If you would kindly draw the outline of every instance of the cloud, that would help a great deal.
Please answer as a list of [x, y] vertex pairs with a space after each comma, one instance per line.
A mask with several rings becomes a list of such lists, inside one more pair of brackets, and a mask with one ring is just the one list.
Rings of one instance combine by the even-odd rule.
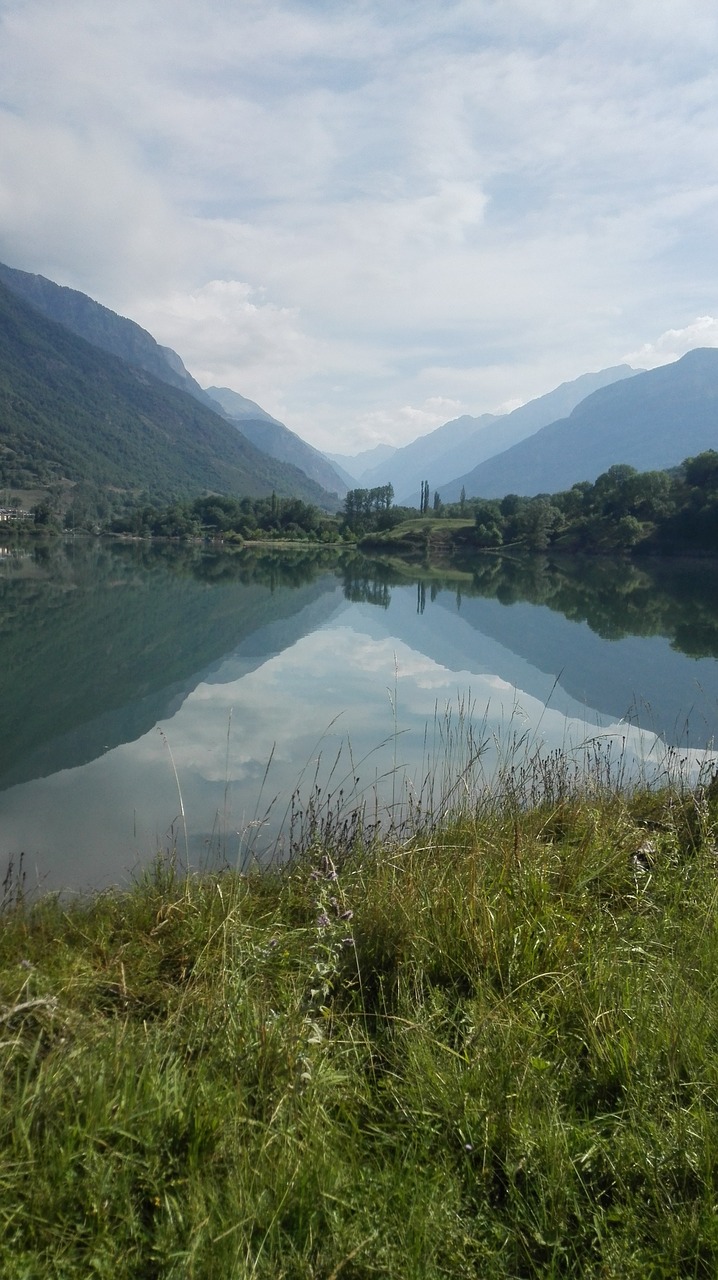
[[389, 407], [359, 416], [355, 424], [355, 431], [362, 441], [382, 442], [389, 439], [398, 445], [406, 444], [452, 419], [460, 416], [468, 411], [461, 401], [438, 396], [428, 398], [420, 407], [406, 405], [394, 408]]
[[718, 318], [708, 315], [696, 317], [693, 322], [681, 329], [669, 329], [653, 342], [646, 343], [624, 357], [625, 361], [639, 368], [650, 369], [675, 361], [690, 350], [699, 347], [718, 347]]
[[60, 123], [23, 120], [0, 110], [0, 255], [5, 262], [48, 275], [61, 283], [71, 283], [89, 292], [111, 294], [131, 263], [141, 261], [145, 270], [145, 287], [151, 287], [183, 266], [182, 236], [176, 218], [156, 182], [137, 171], [136, 161], [124, 141], [90, 129], [82, 139]]
[[138, 305], [137, 315], [143, 325], [162, 337], [162, 342], [179, 350], [199, 381], [205, 385], [235, 381], [239, 377], [255, 391], [260, 386], [267, 397], [276, 395], [278, 388], [298, 374], [315, 367], [317, 359], [310, 340], [300, 331], [296, 309], [276, 307], [262, 296], [262, 290], [238, 280], [213, 280], [188, 293], [173, 292]]
[[718, 182], [715, 167], [718, 24], [711, 6], [662, 0], [658, 21], [654, 4], [575, 0], [468, 0], [318, 5], [312, 0], [246, 0], [241, 4], [128, 0], [115, 10], [86, 0], [6, 0], [0, 16], [0, 68], [4, 102], [0, 124], [0, 258], [73, 285], [138, 320], [178, 351], [199, 381], [231, 384], [323, 446], [360, 448], [384, 429], [400, 444], [414, 414], [431, 430], [430, 400], [445, 400], [477, 413], [543, 393], [561, 381], [641, 350], [647, 335], [714, 311], [718, 277], [713, 249], [718, 231]]

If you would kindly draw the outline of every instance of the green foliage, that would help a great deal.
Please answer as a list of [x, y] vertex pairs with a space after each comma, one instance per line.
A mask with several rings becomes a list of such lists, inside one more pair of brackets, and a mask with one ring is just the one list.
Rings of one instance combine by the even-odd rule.
[[331, 503], [328, 494], [296, 468], [261, 453], [231, 424], [192, 397], [102, 351], [45, 317], [0, 285], [0, 488], [57, 487], [69, 492], [78, 485], [96, 494], [117, 492], [136, 497], [146, 490], [155, 502], [213, 492], [258, 496], [272, 492], [324, 504]]
[[206, 537], [230, 543], [240, 543], [245, 540], [317, 541], [327, 544], [341, 541], [337, 521], [314, 505], [297, 498], [281, 498], [274, 491], [269, 497], [254, 499], [247, 497], [240, 499], [220, 494], [214, 494], [196, 499], [192, 502], [174, 502], [168, 507], [158, 509], [149, 505], [132, 507], [120, 516], [115, 516], [110, 523], [110, 531], [117, 533], [129, 533], [135, 536], [172, 538], [190, 540]]
[[710, 449], [669, 472], [653, 471], [641, 473], [626, 464], [613, 466], [594, 481], [577, 483], [568, 491], [528, 498], [509, 493], [502, 499], [471, 499], [476, 528], [475, 545], [484, 548], [515, 546], [541, 552], [553, 546], [563, 550], [604, 552], [694, 550], [718, 552], [718, 453]]
[[577, 622], [586, 622], [598, 636], [614, 640], [629, 636], [665, 636], [673, 648], [694, 657], [718, 657], [718, 569], [715, 562], [650, 557], [637, 560], [578, 555], [574, 556], [533, 557], [485, 556], [477, 563], [473, 558], [470, 581], [461, 585], [464, 595], [479, 594], [500, 600], [505, 606], [520, 601], [546, 606]]
[[509, 781], [478, 808], [400, 844], [370, 843], [357, 828], [352, 842], [333, 845], [318, 835], [295, 864], [264, 876], [185, 876], [160, 859], [134, 889], [86, 899], [27, 901], [9, 877], [1, 938], [0, 1273], [10, 1276], [205, 1278], [322, 1277], [509, 1280], [557, 1277], [712, 1280], [718, 1269], [718, 1047], [715, 807], [713, 791], [624, 794], [568, 781], [557, 759], [547, 798], [525, 808]]
[[391, 510], [393, 502], [394, 492], [391, 483], [369, 489], [358, 488], [348, 491], [344, 503], [344, 528], [355, 534], [361, 534], [374, 530], [392, 527], [393, 522]]

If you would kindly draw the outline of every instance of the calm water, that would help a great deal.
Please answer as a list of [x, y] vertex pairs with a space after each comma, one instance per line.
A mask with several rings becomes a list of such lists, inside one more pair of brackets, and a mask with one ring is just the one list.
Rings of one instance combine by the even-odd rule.
[[538, 558], [525, 564], [488, 557], [440, 578], [409, 572], [400, 576], [378, 563], [336, 553], [237, 554], [81, 543], [0, 556], [0, 865], [23, 852], [27, 874], [47, 887], [101, 885], [121, 880], [172, 842], [195, 863], [238, 862], [289, 840], [292, 795], [298, 788], [301, 805], [320, 786], [345, 813], [358, 798], [390, 807], [440, 794], [447, 735], [454, 765], [461, 764], [467, 724], [484, 747], [482, 768], [488, 777], [505, 754], [560, 747], [582, 759], [586, 743], [618, 742], [617, 753], [629, 769], [661, 770], [667, 757], [697, 770], [718, 738], [718, 567], [687, 562], [650, 567], [575, 560], [562, 568]]

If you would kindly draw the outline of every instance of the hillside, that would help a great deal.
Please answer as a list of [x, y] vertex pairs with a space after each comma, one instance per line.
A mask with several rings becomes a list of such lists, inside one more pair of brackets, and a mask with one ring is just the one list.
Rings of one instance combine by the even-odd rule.
[[500, 497], [510, 492], [522, 495], [553, 493], [584, 480], [593, 480], [614, 464], [628, 464], [642, 471], [672, 467], [686, 457], [718, 446], [718, 350], [704, 348], [691, 351], [676, 362], [608, 385], [585, 398], [568, 416], [546, 426], [529, 437], [440, 488], [444, 501], [456, 501], [463, 486], [470, 496]]
[[191, 396], [101, 350], [41, 314], [0, 283], [0, 485], [7, 488], [45, 487], [70, 481], [96, 490], [145, 491], [159, 501], [208, 491], [254, 496], [277, 492], [331, 508], [332, 498], [299, 470], [264, 455], [214, 411]]
[[341, 497], [347, 492], [347, 485], [337, 471], [320, 451], [315, 449], [279, 421], [273, 418], [252, 401], [227, 388], [209, 387], [206, 393], [251, 443], [277, 460], [290, 463], [299, 468], [314, 481], [330, 493], [336, 493]]
[[189, 394], [215, 412], [231, 419], [251, 443], [277, 460], [297, 467], [329, 493], [343, 494], [347, 489], [341, 478], [321, 454], [276, 420], [253, 401], [227, 388], [202, 389], [187, 371], [179, 355], [171, 349], [158, 344], [151, 334], [131, 320], [121, 316], [80, 292], [58, 285], [42, 276], [28, 273], [0, 264], [0, 280], [13, 292], [45, 315], [97, 347]]
[[212, 386], [205, 389], [204, 394], [210, 398], [215, 408], [217, 404], [227, 416], [238, 422], [246, 420], [263, 420], [273, 422], [279, 421], [263, 409], [254, 401], [228, 388]]
[[172, 386], [189, 393], [209, 407], [213, 407], [207, 395], [186, 369], [180, 357], [172, 349], [159, 345], [151, 334], [133, 321], [119, 315], [80, 292], [57, 284], [44, 277], [15, 269], [0, 263], [0, 281], [9, 289], [44, 315], [100, 349], [119, 358], [135, 368], [140, 368]]
[[[371, 486], [392, 482], [399, 504], [418, 505], [421, 482], [427, 479], [432, 491], [446, 485], [480, 463], [570, 412], [587, 396], [604, 386], [631, 377], [635, 371], [625, 364], [582, 375], [504, 415], [484, 414], [476, 418], [466, 415], [447, 423], [399, 450], [388, 460], [365, 474], [362, 483]], [[458, 500], [462, 486], [459, 480], [450, 490], [456, 495], [445, 500]]]

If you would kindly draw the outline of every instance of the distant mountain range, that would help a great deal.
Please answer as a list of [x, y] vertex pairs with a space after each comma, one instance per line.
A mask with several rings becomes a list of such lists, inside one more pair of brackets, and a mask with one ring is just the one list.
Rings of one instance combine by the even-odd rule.
[[[266, 455], [261, 461], [242, 447], [244, 480], [229, 470], [223, 481], [214, 466], [214, 484], [207, 484], [206, 468], [197, 473], [197, 484], [193, 484], [191, 473], [179, 481], [180, 461], [174, 457], [168, 471], [176, 476], [163, 492], [197, 492], [203, 488], [254, 496], [273, 491], [332, 508], [346, 491], [346, 485], [320, 453], [247, 398], [220, 388], [202, 389], [172, 348], [162, 346], [143, 328], [83, 294], [36, 275], [0, 264], [0, 282], [40, 314], [102, 351], [190, 396], [214, 415], [228, 419], [251, 445]], [[71, 480], [87, 479], [75, 466]], [[230, 458], [237, 451], [228, 443]], [[156, 493], [155, 482], [149, 486]]]
[[525, 495], [557, 492], [583, 480], [592, 481], [614, 464], [628, 464], [640, 470], [664, 469], [676, 465], [687, 457], [718, 446], [718, 349], [699, 347], [675, 362], [610, 384], [582, 399], [568, 416], [551, 423], [440, 488], [443, 501], [458, 501], [462, 487], [471, 496], [500, 497], [510, 492]]
[[333, 464], [349, 487], [362, 487], [364, 474], [388, 459], [397, 451], [395, 446], [384, 444], [380, 444], [368, 450], [361, 451], [354, 455], [325, 452], [324, 456]]
[[[372, 487], [392, 482], [398, 503], [419, 506], [421, 481], [428, 480], [431, 492], [438, 488], [444, 497], [443, 486], [482, 462], [568, 413], [587, 396], [599, 388], [633, 376], [635, 371], [625, 364], [597, 372], [585, 374], [528, 403], [505, 415], [486, 414], [476, 417], [465, 415], [441, 426], [432, 432], [399, 449], [373, 469], [364, 472], [361, 486]], [[467, 496], [475, 492], [466, 485]], [[457, 500], [462, 486], [459, 482]]]
[[446, 502], [458, 502], [463, 489], [467, 497], [501, 497], [508, 493], [527, 495], [556, 492], [584, 479], [591, 481], [615, 464], [626, 463], [641, 471], [675, 466], [688, 456], [718, 446], [718, 349], [696, 349], [676, 362], [650, 371], [637, 371], [624, 364], [581, 376], [503, 416], [460, 417], [382, 458], [378, 464], [361, 472], [360, 486], [370, 488], [392, 482], [398, 504], [418, 507], [422, 480]]
[[383, 444], [354, 455], [320, 453], [251, 400], [228, 388], [202, 388], [191, 376], [177, 353], [161, 345], [145, 330], [79, 292], [0, 263], [0, 487], [29, 489], [85, 487], [148, 495], [156, 502], [210, 492], [256, 497], [276, 491], [335, 511], [348, 488], [392, 485], [398, 504], [417, 506], [423, 480], [447, 502], [458, 501], [463, 489], [467, 497], [554, 492], [581, 480], [593, 480], [612, 465], [626, 462], [641, 470], [674, 466], [687, 456], [718, 445], [718, 349], [697, 349], [673, 364], [643, 373], [622, 365], [583, 375], [505, 415], [464, 415], [398, 449]]

